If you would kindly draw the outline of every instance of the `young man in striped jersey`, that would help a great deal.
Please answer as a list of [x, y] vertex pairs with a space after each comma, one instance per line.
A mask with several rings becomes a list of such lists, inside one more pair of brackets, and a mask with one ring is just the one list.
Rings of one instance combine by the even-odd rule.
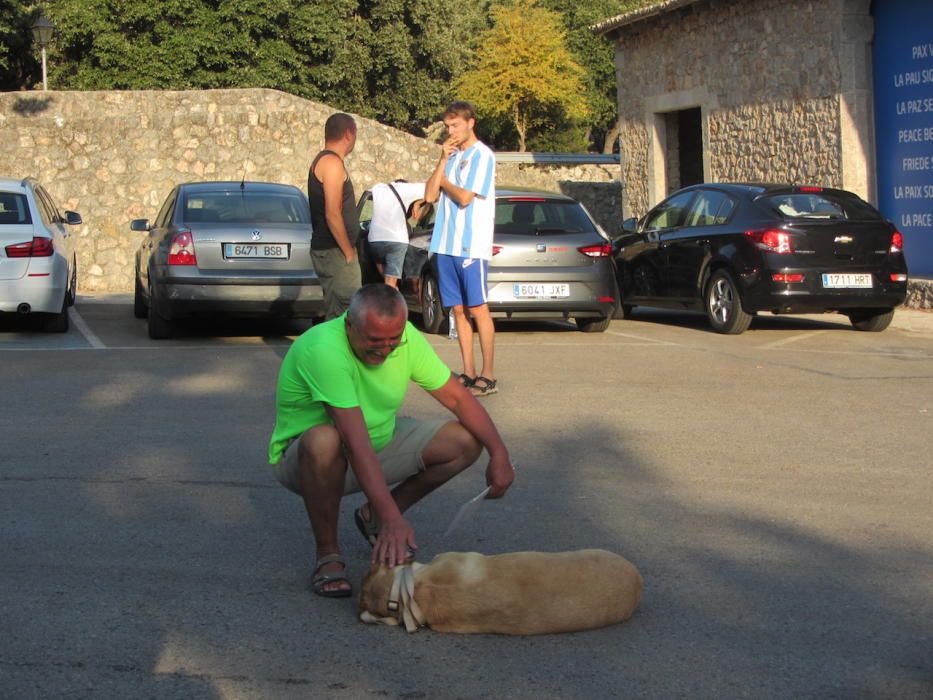
[[[444, 111], [443, 120], [448, 133], [438, 165], [426, 184], [425, 199], [430, 202], [439, 202], [430, 249], [436, 257], [442, 306], [452, 309], [463, 362], [463, 372], [459, 378], [476, 396], [487, 396], [498, 391], [494, 363], [494, 327], [487, 303], [487, 276], [489, 261], [492, 257], [495, 202], [495, 160], [493, 152], [475, 136], [475, 110], [469, 102], [454, 102]], [[471, 318], [475, 320], [482, 358], [482, 369], [478, 374], [475, 367]]]

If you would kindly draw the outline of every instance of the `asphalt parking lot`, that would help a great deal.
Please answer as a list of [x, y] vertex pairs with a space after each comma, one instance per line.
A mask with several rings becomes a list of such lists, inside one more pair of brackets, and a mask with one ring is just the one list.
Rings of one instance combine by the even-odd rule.
[[[150, 341], [126, 297], [80, 298], [67, 335], [40, 335], [0, 318], [0, 422], [4, 443], [0, 473], [0, 698], [610, 698], [928, 698], [933, 690], [933, 485], [930, 478], [933, 405], [933, 313], [901, 309], [891, 328], [880, 334], [856, 332], [842, 316], [760, 317], [743, 336], [717, 336], [698, 315], [636, 309], [634, 320], [618, 320], [603, 334], [580, 334], [569, 324], [501, 324], [497, 338], [500, 394], [485, 400], [521, 469], [507, 498], [484, 507], [446, 541], [441, 536], [458, 506], [482, 488], [482, 469], [465, 474], [411, 511], [423, 562], [442, 551], [557, 551], [599, 546], [625, 555], [639, 567], [646, 581], [645, 599], [629, 623], [585, 633], [539, 637], [458, 636], [366, 626], [355, 620], [355, 601], [317, 599], [308, 590], [312, 548], [302, 504], [274, 482], [263, 466], [279, 362], [303, 323], [214, 322], [187, 326], [173, 341]], [[345, 554], [357, 583], [369, 552], [347, 516], [340, 525]], [[435, 415], [441, 408], [414, 388], [405, 407], [411, 415]], [[430, 338], [452, 367], [459, 355], [453, 340]]]

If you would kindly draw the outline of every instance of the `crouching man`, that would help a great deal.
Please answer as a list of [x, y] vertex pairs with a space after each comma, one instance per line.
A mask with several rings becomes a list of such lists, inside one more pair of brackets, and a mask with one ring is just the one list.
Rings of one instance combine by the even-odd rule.
[[[363, 491], [368, 501], [353, 514], [358, 528], [373, 547], [372, 562], [393, 566], [403, 562], [417, 547], [414, 530], [402, 514], [429, 493], [474, 463], [485, 448], [489, 456], [486, 475], [490, 499], [503, 496], [515, 477], [507, 449], [487, 412], [442, 362], [424, 337], [407, 320], [407, 306], [397, 290], [384, 284], [365, 285], [353, 295], [346, 314], [311, 328], [295, 340], [283, 361], [278, 379], [276, 423], [269, 447], [269, 462], [278, 481], [303, 498], [316, 544], [316, 562], [312, 578], [312, 591], [326, 597], [346, 597], [352, 593], [338, 541], [338, 521], [341, 498], [347, 494]], [[410, 381], [422, 387], [457, 418], [420, 420], [398, 415]]]

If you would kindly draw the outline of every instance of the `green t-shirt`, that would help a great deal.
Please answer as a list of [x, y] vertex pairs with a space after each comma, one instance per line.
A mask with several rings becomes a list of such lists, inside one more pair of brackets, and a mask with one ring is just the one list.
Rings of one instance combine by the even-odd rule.
[[410, 322], [406, 322], [401, 345], [394, 350], [380, 366], [369, 366], [356, 357], [347, 339], [344, 315], [314, 326], [295, 340], [282, 362], [277, 386], [275, 427], [270, 440], [268, 455], [270, 465], [277, 463], [290, 443], [312, 426], [332, 423], [324, 404], [339, 408], [360, 407], [375, 450], [380, 450], [391, 441], [395, 428], [395, 417], [403, 402], [410, 380], [429, 391], [441, 388], [451, 376], [451, 371], [440, 359], [427, 341]]

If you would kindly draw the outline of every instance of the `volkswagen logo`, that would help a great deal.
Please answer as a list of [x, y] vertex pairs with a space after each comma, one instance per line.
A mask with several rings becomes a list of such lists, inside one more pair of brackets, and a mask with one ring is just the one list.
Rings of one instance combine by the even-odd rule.
[[253, 230], [250, 234], [251, 240], [256, 241], [257, 241], [261, 240], [262, 236], [261, 232], [258, 230]]

